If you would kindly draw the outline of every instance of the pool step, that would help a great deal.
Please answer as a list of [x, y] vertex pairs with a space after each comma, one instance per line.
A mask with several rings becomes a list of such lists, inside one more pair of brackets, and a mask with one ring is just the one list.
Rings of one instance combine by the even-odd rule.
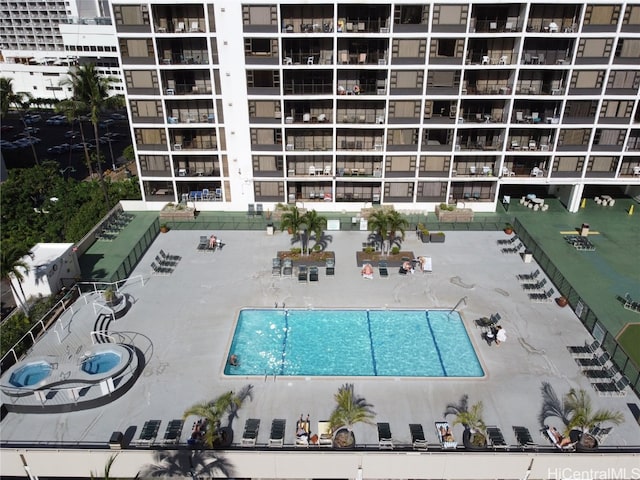
[[[107, 314], [101, 313], [96, 320], [94, 327], [94, 331], [101, 332], [108, 332], [111, 321], [113, 321], [113, 317], [111, 314]], [[95, 341], [98, 343], [110, 343], [110, 339], [106, 335], [102, 334], [95, 334]]]

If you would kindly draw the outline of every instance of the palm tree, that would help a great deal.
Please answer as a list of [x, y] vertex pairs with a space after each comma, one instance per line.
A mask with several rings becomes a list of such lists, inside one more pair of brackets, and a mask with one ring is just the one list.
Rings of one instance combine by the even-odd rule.
[[408, 220], [400, 213], [394, 209], [387, 212], [387, 226], [389, 234], [389, 240], [391, 245], [396, 239], [397, 233], [400, 232], [400, 238], [404, 241], [406, 229], [410, 226]]
[[5, 118], [11, 106], [12, 102], [11, 98], [14, 94], [13, 90], [12, 79], [5, 77], [0, 77], [0, 118]]
[[233, 478], [233, 470], [231, 464], [225, 459], [215, 455], [213, 452], [205, 451], [192, 451], [188, 450], [168, 451], [163, 451], [159, 450], [154, 455], [155, 464], [147, 465], [141, 470], [141, 477], [169, 477], [180, 476], [185, 477], [189, 476], [193, 479], [202, 478], [213, 478], [216, 471], [224, 475], [224, 478]]
[[[571, 430], [578, 429], [584, 433], [588, 433], [595, 427], [603, 423], [608, 422], [618, 425], [623, 422], [624, 418], [623, 414], [617, 411], [602, 409], [594, 411], [592, 406], [591, 399], [587, 392], [583, 389], [576, 390], [573, 387], [564, 398], [565, 407], [570, 413], [569, 421], [567, 425], [565, 434], [569, 434]], [[579, 442], [584, 444], [588, 437], [583, 434]]]
[[73, 99], [86, 104], [89, 114], [90, 120], [93, 125], [96, 144], [96, 153], [98, 173], [99, 180], [108, 206], [110, 207], [110, 203], [107, 189], [104, 181], [101, 163], [99, 137], [99, 117], [102, 110], [108, 108], [119, 106], [121, 102], [121, 97], [109, 97], [108, 93], [110, 86], [116, 79], [113, 77], [107, 77], [99, 74], [94, 64], [88, 64], [77, 67], [73, 67], [68, 73], [69, 78], [65, 80], [61, 83], [70, 85], [73, 90]]
[[545, 426], [547, 417], [559, 417], [565, 426], [569, 423], [569, 416], [571, 412], [567, 410], [565, 403], [558, 397], [553, 388], [548, 382], [543, 382], [541, 388], [543, 400], [542, 408], [538, 418], [541, 427]]
[[93, 480], [98, 480], [96, 479], [101, 478], [103, 480], [110, 480], [110, 470], [114, 462], [117, 457], [117, 454], [115, 455], [110, 456], [105, 465], [103, 474], [101, 477], [96, 474], [92, 471], [90, 474], [90, 478]]
[[368, 222], [369, 230], [373, 232], [377, 232], [380, 239], [383, 243], [386, 239], [388, 234], [389, 225], [389, 221], [386, 209], [378, 209], [372, 213], [369, 217]]
[[[26, 315], [28, 315], [28, 309], [27, 300], [22, 285], [24, 278], [23, 274], [28, 275], [29, 271], [29, 265], [22, 259], [26, 256], [33, 257], [33, 252], [14, 246], [10, 246], [3, 249], [0, 255], [0, 275], [2, 279], [8, 279], [10, 287], [21, 308]], [[18, 295], [13, 279], [17, 281], [20, 291], [20, 295]]]
[[[354, 424], [362, 422], [372, 424], [376, 414], [372, 409], [373, 405], [368, 403], [363, 397], [356, 396], [354, 392], [354, 384], [344, 384], [338, 390], [334, 397], [336, 405], [330, 416], [329, 422], [331, 430], [334, 432], [342, 428], [346, 428], [352, 443], [354, 441], [352, 430]], [[349, 446], [344, 444], [341, 446]]]
[[292, 234], [292, 242], [299, 238], [300, 228], [304, 222], [303, 216], [299, 210], [296, 205], [291, 205], [286, 207], [284, 212], [281, 217], [280, 229], [283, 231], [286, 229]]
[[[84, 130], [82, 121], [80, 121], [81, 113], [86, 111], [86, 106], [84, 102], [72, 99], [68, 99], [59, 102], [56, 106], [56, 111], [64, 114], [72, 125], [77, 118], [82, 142], [84, 146], [85, 161], [87, 165], [89, 176], [93, 179], [93, 170], [88, 148], [87, 148]], [[69, 155], [73, 154], [70, 150]]]
[[467, 412], [469, 408], [468, 405], [468, 395], [464, 393], [461, 397], [458, 403], [451, 403], [446, 406], [443, 416], [445, 417], [449, 415], [458, 415], [464, 412]]
[[221, 420], [224, 415], [228, 413], [228, 423], [227, 428], [230, 428], [233, 420], [237, 415], [237, 410], [241, 407], [243, 402], [248, 398], [252, 398], [251, 391], [253, 386], [249, 385], [242, 389], [238, 395], [235, 395], [233, 391], [226, 392], [215, 399], [211, 401], [199, 403], [191, 406], [183, 413], [183, 420], [192, 415], [197, 416], [206, 422], [207, 427], [204, 433], [203, 442], [208, 448], [213, 448], [215, 443], [222, 439]]
[[327, 220], [326, 217], [320, 215], [314, 210], [312, 210], [303, 215], [303, 224], [307, 226], [307, 231], [314, 234], [315, 241], [315, 245], [319, 245], [322, 235], [327, 224]]

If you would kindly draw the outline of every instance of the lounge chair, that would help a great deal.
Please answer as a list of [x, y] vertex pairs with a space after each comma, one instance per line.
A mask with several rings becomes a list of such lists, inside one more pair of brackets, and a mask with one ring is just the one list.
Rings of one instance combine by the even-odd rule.
[[166, 276], [171, 274], [173, 270], [167, 267], [162, 267], [158, 266], [155, 262], [152, 262], [151, 265], [152, 271], [152, 275], [162, 275]]
[[207, 250], [209, 244], [207, 236], [200, 236], [199, 238], [199, 242], [197, 246], [197, 250], [201, 252], [203, 252]]
[[308, 280], [308, 270], [306, 266], [307, 265], [300, 265], [298, 268], [298, 281], [301, 282], [305, 282], [305, 284]]
[[286, 421], [285, 419], [275, 419], [272, 421], [271, 430], [268, 447], [284, 447], [284, 440]]
[[613, 427], [601, 428], [597, 426], [596, 426], [589, 432], [597, 441], [599, 445], [602, 445], [605, 439], [606, 439], [613, 429]]
[[517, 278], [522, 281], [530, 281], [535, 279], [540, 274], [540, 270], [536, 269], [535, 271], [529, 274], [521, 274], [517, 275]]
[[388, 269], [388, 265], [386, 261], [379, 261], [378, 266], [379, 273], [380, 277], [388, 277], [389, 275]]
[[145, 422], [141, 431], [139, 439], [139, 442], [146, 443], [152, 443], [157, 436], [161, 422], [161, 420], [150, 420]]
[[457, 443], [455, 440], [448, 422], [443, 421], [441, 422], [435, 422], [435, 426], [438, 438], [441, 445], [443, 449], [453, 449], [457, 448]]
[[393, 449], [394, 447], [389, 423], [385, 422], [377, 423], [379, 446], [380, 449]]
[[277, 258], [277, 257], [272, 259], [272, 276], [280, 276], [281, 274], [281, 267], [282, 267], [280, 258]]
[[308, 447], [310, 443], [311, 434], [310, 427], [309, 415], [305, 421], [302, 417], [296, 422], [296, 426], [295, 435], [296, 435], [295, 446], [300, 447]]
[[291, 259], [285, 259], [283, 263], [282, 274], [283, 276], [287, 276], [292, 277], [293, 273], [293, 263]]
[[176, 419], [169, 421], [164, 436], [164, 444], [175, 444], [179, 443], [180, 438], [182, 431], [184, 421], [180, 419]]
[[409, 424], [409, 428], [410, 430], [413, 448], [415, 450], [420, 450], [425, 451], [428, 449], [428, 445], [425, 436], [422, 425], [420, 424]]
[[587, 358], [591, 357], [596, 354], [599, 350], [600, 346], [600, 342], [598, 340], [594, 340], [591, 344], [587, 344], [585, 341], [585, 345], [581, 346], [569, 346], [567, 347], [569, 351], [574, 357], [579, 358]]
[[419, 258], [421, 259], [419, 263], [422, 271], [424, 273], [432, 273], [432, 258], [423, 256]]
[[487, 426], [486, 429], [490, 444], [493, 449], [507, 449], [508, 447], [500, 428], [496, 426]]
[[255, 215], [255, 205], [253, 204], [248, 204], [248, 208], [247, 215], [250, 217], [254, 217]]
[[312, 282], [318, 282], [319, 278], [318, 269], [318, 267], [314, 266], [310, 266], [309, 269], [309, 281]]
[[516, 234], [508, 239], [503, 239], [497, 240], [497, 244], [500, 245], [509, 245], [515, 242], [518, 238], [518, 237]]
[[583, 370], [582, 372], [585, 377], [589, 379], [590, 382], [594, 383], [605, 382], [612, 382], [618, 373], [615, 367], [611, 366], [613, 367], [608, 368], [592, 369]]
[[181, 260], [181, 256], [169, 254], [165, 253], [163, 249], [162, 248], [159, 252], [160, 256], [165, 260], [169, 260], [177, 262]]
[[523, 450], [526, 449], [534, 448], [536, 445], [532, 438], [528, 428], [521, 426], [513, 426], [513, 430], [518, 444]]
[[522, 289], [525, 290], [540, 290], [544, 289], [544, 288], [547, 283], [547, 279], [543, 277], [543, 279], [535, 283], [527, 283], [521, 284]]
[[561, 438], [561, 441], [559, 441], [551, 428], [546, 425], [541, 431], [541, 435], [546, 438], [553, 443], [555, 447], [562, 451], [575, 451], [575, 446], [577, 442], [572, 442], [564, 445], [560, 444], [564, 437]]
[[594, 354], [592, 357], [584, 358], [576, 358], [575, 360], [579, 367], [584, 370], [589, 369], [599, 369], [605, 366], [610, 359], [610, 357], [608, 353], [605, 352], [598, 356]]
[[611, 397], [614, 396], [626, 396], [626, 388], [629, 384], [628, 380], [624, 377], [621, 377], [619, 380], [610, 382], [602, 383], [592, 383], [593, 388], [595, 389], [599, 396], [607, 396]]
[[331, 276], [335, 275], [335, 260], [333, 259], [327, 259], [326, 262], [326, 275], [328, 276], [332, 275]]
[[256, 445], [257, 438], [260, 425], [260, 419], [251, 418], [246, 420], [243, 434], [241, 442], [241, 445], [245, 447], [254, 446]]

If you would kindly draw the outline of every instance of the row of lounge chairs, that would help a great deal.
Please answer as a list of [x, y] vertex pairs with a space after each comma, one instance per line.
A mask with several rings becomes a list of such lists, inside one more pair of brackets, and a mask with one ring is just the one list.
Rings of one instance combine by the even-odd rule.
[[[161, 420], [150, 420], [145, 422], [141, 430], [138, 438], [134, 443], [138, 445], [148, 445], [155, 444], [161, 425]], [[164, 445], [171, 445], [179, 443], [182, 432], [184, 421], [180, 419], [173, 419], [168, 422], [161, 442], [160, 443]]]
[[[286, 259], [282, 261], [277, 257], [272, 259], [272, 276], [293, 277], [293, 263], [291, 259]], [[300, 265], [297, 272], [298, 280], [301, 282], [315, 282], [319, 281], [319, 267], [313, 266]], [[326, 259], [325, 270], [327, 276], [331, 276], [335, 275], [335, 261], [332, 259]]]
[[[438, 448], [442, 450], [454, 450], [458, 448], [458, 443], [454, 437], [449, 423], [445, 421], [435, 422], [435, 428], [438, 445], [429, 445], [422, 424], [418, 423], [409, 424], [409, 431], [411, 438], [410, 448], [419, 451], [426, 451], [432, 448]], [[329, 421], [319, 421], [317, 434], [312, 432], [309, 419], [303, 420], [302, 416], [295, 424], [295, 447], [304, 447], [333, 448], [333, 432], [329, 429]], [[540, 446], [534, 441], [528, 429], [523, 426], [514, 426], [513, 430], [518, 444], [510, 446], [506, 441], [500, 428], [491, 424], [486, 429], [488, 444], [488, 448], [496, 450], [521, 449], [536, 449]], [[392, 450], [398, 448], [407, 448], [407, 444], [399, 444], [394, 441], [389, 422], [378, 422], [376, 426], [378, 435], [378, 448], [382, 450]], [[286, 428], [286, 419], [273, 419], [267, 445], [271, 448], [283, 448]], [[251, 418], [246, 420], [240, 446], [247, 447], [256, 447], [260, 423], [259, 419]]]
[[585, 343], [584, 345], [570, 346], [568, 348], [585, 377], [588, 378], [595, 391], [601, 396], [626, 396], [626, 388], [629, 384], [628, 380], [620, 373], [612, 362], [608, 353], [602, 350], [598, 340], [595, 340], [591, 343]]
[[510, 247], [505, 247], [501, 249], [501, 253], [506, 254], [512, 254], [519, 253], [520, 251], [524, 246], [520, 241], [516, 246]]
[[540, 270], [536, 268], [533, 272], [524, 274], [519, 274], [516, 276], [519, 281], [522, 282], [521, 287], [528, 292], [528, 297], [531, 301], [540, 303], [549, 302], [551, 301], [554, 294], [555, 294], [555, 290], [551, 288], [545, 292], [544, 289], [547, 286], [548, 282], [546, 278], [540, 278]]
[[155, 261], [151, 263], [152, 275], [168, 276], [172, 274], [181, 259], [181, 257], [177, 255], [170, 255], [166, 253], [161, 249], [158, 254], [155, 258]]
[[122, 211], [113, 214], [103, 222], [99, 230], [96, 234], [96, 239], [99, 241], [113, 241], [118, 235], [132, 220], [136, 215]]
[[595, 251], [596, 249], [595, 247], [586, 236], [576, 235], [569, 235], [564, 237], [565, 241], [571, 245], [577, 250], [582, 251]]

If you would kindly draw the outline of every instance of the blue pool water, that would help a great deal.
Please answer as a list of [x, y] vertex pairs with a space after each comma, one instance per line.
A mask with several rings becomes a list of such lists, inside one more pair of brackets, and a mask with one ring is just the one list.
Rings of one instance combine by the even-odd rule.
[[225, 373], [229, 375], [330, 376], [458, 377], [479, 377], [485, 375], [458, 312], [401, 310], [266, 310], [247, 309], [240, 312], [229, 355], [238, 355], [239, 367], [225, 366]]
[[82, 362], [81, 368], [84, 372], [92, 375], [106, 373], [121, 363], [121, 356], [114, 352], [101, 352], [88, 358]]
[[49, 376], [52, 370], [52, 365], [44, 361], [28, 363], [14, 371], [11, 375], [9, 381], [10, 384], [16, 387], [22, 387], [35, 385]]

